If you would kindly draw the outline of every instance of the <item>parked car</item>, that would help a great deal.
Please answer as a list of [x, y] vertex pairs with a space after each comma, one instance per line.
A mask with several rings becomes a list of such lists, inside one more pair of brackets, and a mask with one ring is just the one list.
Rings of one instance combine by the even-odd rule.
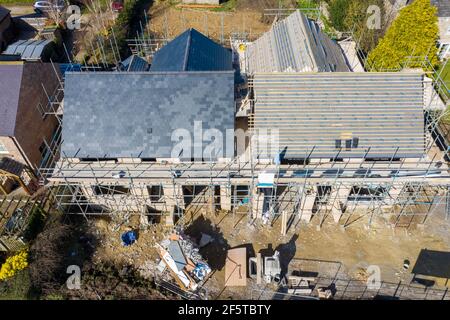
[[56, 0], [52, 1], [38, 1], [34, 3], [33, 7], [36, 13], [43, 13], [55, 10], [59, 12], [63, 10], [65, 6], [65, 2], [62, 0]]
[[112, 3], [112, 10], [115, 12], [119, 12], [123, 10], [124, 6], [124, 0], [114, 0]]

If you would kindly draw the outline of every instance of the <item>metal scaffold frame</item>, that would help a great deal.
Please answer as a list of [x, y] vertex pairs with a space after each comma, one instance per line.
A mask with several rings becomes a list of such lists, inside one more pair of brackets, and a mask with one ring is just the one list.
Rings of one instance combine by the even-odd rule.
[[[369, 227], [374, 217], [383, 214], [394, 216], [392, 225], [408, 227], [416, 216], [421, 216], [420, 223], [426, 222], [428, 216], [443, 205], [449, 217], [449, 173], [443, 162], [449, 157], [449, 149], [433, 152], [436, 147], [438, 138], [448, 145], [440, 131], [440, 120], [448, 114], [448, 109], [426, 113], [426, 152], [424, 157], [415, 161], [397, 160], [394, 153], [389, 161], [377, 162], [362, 158], [359, 162], [338, 160], [338, 153], [334, 159], [321, 159], [312, 163], [285, 165], [261, 162], [257, 157], [243, 161], [239, 156], [228, 163], [211, 162], [200, 164], [195, 162], [174, 164], [147, 162], [132, 158], [109, 161], [102, 160], [86, 162], [60, 155], [60, 146], [62, 142], [61, 127], [46, 145], [51, 155], [38, 171], [42, 184], [47, 184], [57, 202], [57, 207], [68, 213], [85, 215], [106, 215], [119, 216], [126, 220], [132, 214], [155, 216], [175, 215], [182, 221], [184, 211], [191, 207], [209, 207], [212, 213], [221, 208], [234, 213], [248, 215], [250, 223], [254, 222], [261, 204], [258, 200], [258, 190], [256, 182], [259, 173], [265, 171], [274, 172], [276, 183], [270, 195], [264, 196], [272, 212], [270, 224], [274, 224], [283, 213], [289, 214], [289, 219], [283, 222], [296, 227], [302, 220], [307, 222], [314, 217], [320, 226], [331, 216], [345, 228], [366, 217]], [[437, 78], [433, 79], [433, 95], [437, 95], [448, 88], [426, 58], [410, 56], [403, 68], [420, 61], [427, 73], [437, 74]], [[62, 127], [62, 101], [59, 93], [63, 91], [64, 83], [60, 78], [60, 86], [56, 93], [49, 96], [49, 103], [45, 108], [41, 108], [46, 116], [56, 116]], [[140, 44], [151, 41], [146, 14], [146, 29], [141, 25], [141, 34], [136, 34]], [[384, 173], [382, 177], [372, 177], [368, 174], [374, 170]], [[247, 95], [245, 102], [253, 109], [254, 99]], [[159, 195], [151, 194], [150, 186], [159, 186]], [[285, 174], [290, 172], [301, 175], [290, 180]], [[253, 84], [251, 76], [246, 86], [252, 92]], [[252, 128], [252, 111], [248, 115], [250, 133]], [[272, 9], [277, 14], [290, 12], [283, 9]], [[354, 176], [358, 170], [365, 173]], [[168, 39], [158, 39], [164, 42]], [[336, 173], [330, 175], [330, 170]]]

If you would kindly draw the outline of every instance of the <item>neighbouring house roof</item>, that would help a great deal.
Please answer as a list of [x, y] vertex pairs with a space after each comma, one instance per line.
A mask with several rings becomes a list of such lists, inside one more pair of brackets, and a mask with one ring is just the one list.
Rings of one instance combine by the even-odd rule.
[[37, 61], [42, 59], [49, 47], [53, 42], [49, 40], [34, 40], [20, 40], [8, 46], [4, 52], [4, 54], [15, 55], [20, 55], [21, 59], [24, 60]]
[[246, 52], [246, 58], [248, 66], [248, 73], [263, 72], [321, 72], [336, 71], [340, 72], [349, 71], [345, 58], [338, 45], [321, 31], [317, 23], [307, 18], [301, 11], [296, 11], [288, 17], [274, 24], [270, 30], [262, 35], [259, 39], [248, 45]]
[[230, 50], [223, 47], [192, 28], [187, 30], [156, 52], [154, 56], [150, 70], [153, 71], [223, 71], [232, 70], [232, 55]]
[[149, 67], [149, 65], [146, 60], [136, 55], [131, 55], [131, 56], [119, 63], [119, 69], [122, 71], [134, 72], [135, 71], [148, 71]]
[[19, 102], [22, 80], [22, 75], [24, 70], [24, 66], [22, 62], [16, 62], [14, 63], [0, 64], [0, 136], [14, 136], [17, 112], [19, 106]]
[[431, 0], [431, 3], [437, 7], [438, 9], [438, 16], [441, 17], [450, 17], [450, 1], [448, 0]]
[[0, 5], [0, 24], [9, 14], [10, 16], [10, 10], [9, 10], [4, 7]]
[[[170, 137], [175, 129], [186, 129], [193, 136], [194, 121], [202, 121], [202, 129], [215, 128], [225, 134], [226, 129], [234, 129], [234, 73], [230, 72], [124, 72], [66, 73], [65, 80], [64, 122], [62, 134], [63, 138], [62, 151], [66, 157], [91, 158], [128, 158], [132, 157], [149, 158], [169, 158], [175, 144]], [[186, 157], [187, 153], [182, 153], [179, 158]]]
[[[284, 158], [298, 159], [313, 158], [361, 158], [365, 156], [369, 158], [417, 158], [423, 155], [425, 142], [423, 104], [423, 75], [414, 73], [317, 73], [313, 74], [297, 73], [262, 73], [254, 75], [254, 93], [255, 97], [254, 118], [254, 129], [279, 129], [279, 148]], [[346, 150], [347, 140], [351, 140], [351, 150]]]

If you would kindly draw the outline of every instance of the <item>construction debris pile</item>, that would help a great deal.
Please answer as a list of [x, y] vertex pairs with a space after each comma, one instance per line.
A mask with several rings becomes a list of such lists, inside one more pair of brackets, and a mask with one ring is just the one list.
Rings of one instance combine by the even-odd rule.
[[172, 233], [169, 237], [156, 244], [157, 251], [161, 259], [157, 269], [161, 276], [163, 278], [168, 275], [174, 280], [182, 290], [196, 292], [211, 273], [211, 269], [199, 253], [199, 247], [187, 236], [175, 233]]

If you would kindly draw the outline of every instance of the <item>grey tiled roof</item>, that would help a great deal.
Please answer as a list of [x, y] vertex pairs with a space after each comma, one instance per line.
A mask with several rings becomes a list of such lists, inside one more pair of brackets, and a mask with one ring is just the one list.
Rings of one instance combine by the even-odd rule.
[[62, 152], [68, 157], [91, 158], [113, 158], [120, 157], [163, 158], [171, 156], [171, 151], [175, 143], [171, 141], [172, 131], [178, 128], [188, 129], [192, 136], [194, 121], [202, 121], [203, 129], [216, 128], [225, 133], [225, 129], [234, 129], [234, 72], [181, 72], [165, 73], [143, 72], [116, 72], [74, 73], [68, 72], [65, 79], [65, 92]]
[[[400, 158], [417, 158], [423, 156], [425, 144], [423, 101], [423, 80], [421, 74], [411, 73], [359, 73], [349, 72], [341, 73], [330, 72], [313, 74], [297, 73], [266, 73], [256, 74], [254, 78], [255, 105], [254, 129], [279, 129], [279, 146], [287, 158], [332, 158], [336, 156], [343, 158], [361, 158], [365, 156], [369, 158], [390, 158], [394, 156]], [[346, 143], [350, 140], [351, 145], [346, 149]]]
[[431, 0], [431, 3], [437, 7], [438, 9], [438, 16], [441, 17], [450, 17], [450, 0]]
[[301, 11], [296, 11], [286, 18], [274, 24], [270, 30], [248, 46], [246, 53], [248, 64], [248, 73], [263, 72], [345, 72], [349, 70], [342, 52], [339, 46], [325, 34], [321, 31], [317, 23], [307, 18]]
[[14, 132], [15, 128], [17, 111], [18, 109], [21, 86], [23, 70], [23, 63], [18, 63], [16, 64], [0, 64], [0, 136], [14, 136]]
[[230, 50], [223, 47], [194, 29], [188, 29], [155, 53], [150, 70], [153, 71], [223, 71], [232, 70], [232, 55]]

